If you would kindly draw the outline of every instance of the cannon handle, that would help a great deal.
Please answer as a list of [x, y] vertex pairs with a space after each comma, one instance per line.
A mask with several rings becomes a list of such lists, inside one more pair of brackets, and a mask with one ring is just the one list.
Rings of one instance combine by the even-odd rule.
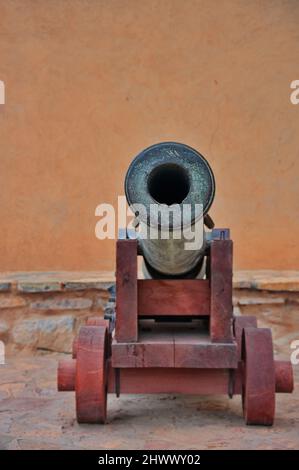
[[215, 224], [213, 220], [209, 215], [210, 214], [206, 214], [204, 217], [204, 222], [205, 226], [209, 229], [213, 229], [215, 226]]

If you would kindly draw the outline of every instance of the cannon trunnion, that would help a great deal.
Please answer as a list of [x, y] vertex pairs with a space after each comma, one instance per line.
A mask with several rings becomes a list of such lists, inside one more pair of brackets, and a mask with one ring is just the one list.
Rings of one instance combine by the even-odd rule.
[[[234, 316], [232, 304], [232, 259], [233, 245], [228, 229], [213, 229], [209, 232], [203, 229], [202, 246], [191, 254], [182, 252], [181, 240], [139, 240], [123, 229], [116, 243], [116, 305], [113, 294], [106, 313], [106, 319], [99, 317], [90, 318], [80, 330], [73, 346], [73, 360], [60, 361], [58, 368], [58, 390], [63, 391], [75, 391], [77, 420], [82, 423], [105, 423], [107, 419], [107, 393], [114, 393], [118, 396], [125, 393], [135, 394], [158, 393], [212, 394], [241, 395], [245, 424], [273, 425], [276, 393], [290, 393], [293, 389], [293, 371], [289, 361], [274, 360], [271, 329], [258, 328], [256, 318], [249, 316]], [[136, 157], [129, 168], [125, 183], [127, 199], [130, 204], [142, 203], [146, 206], [153, 199], [159, 204], [184, 204], [186, 200], [193, 205], [199, 202], [203, 208], [201, 216], [209, 229], [213, 225], [207, 214], [214, 197], [215, 187], [213, 174], [206, 160], [197, 152], [182, 144], [164, 143], [149, 148]], [[138, 255], [145, 260], [146, 279], [138, 279], [137, 262]], [[137, 212], [137, 224], [149, 225], [153, 222]], [[191, 219], [191, 226], [199, 216], [194, 209]], [[161, 232], [161, 224], [156, 223], [157, 232]], [[181, 228], [186, 222], [182, 219], [179, 224]]]

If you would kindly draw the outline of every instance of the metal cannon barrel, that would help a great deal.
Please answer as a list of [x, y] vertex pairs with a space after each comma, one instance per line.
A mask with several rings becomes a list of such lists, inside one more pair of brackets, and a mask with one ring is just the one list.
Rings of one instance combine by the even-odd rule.
[[[134, 158], [128, 169], [125, 180], [125, 191], [127, 200], [135, 216], [135, 222], [138, 227], [138, 243], [145, 262], [146, 274], [154, 278], [172, 277], [189, 278], [197, 277], [201, 268], [207, 240], [207, 235], [204, 229], [204, 223], [211, 228], [212, 222], [208, 215], [208, 211], [213, 201], [215, 192], [215, 182], [213, 173], [208, 163], [200, 153], [188, 146], [180, 143], [170, 142], [164, 142], [152, 146], [144, 150]], [[195, 239], [195, 235], [198, 242], [193, 245], [189, 244]]]

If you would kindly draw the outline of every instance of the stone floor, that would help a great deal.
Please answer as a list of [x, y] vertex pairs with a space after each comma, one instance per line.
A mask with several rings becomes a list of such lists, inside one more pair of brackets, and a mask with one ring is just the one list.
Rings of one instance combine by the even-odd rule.
[[[74, 418], [74, 393], [57, 393], [56, 388], [56, 370], [58, 358], [67, 356], [55, 353], [33, 356], [20, 355], [7, 358], [6, 365], [0, 366], [0, 449], [178, 449], [299, 449], [299, 365], [295, 366], [295, 392], [291, 395], [277, 395], [277, 408], [275, 425], [271, 428], [254, 426], [248, 427], [243, 424], [240, 396], [230, 400], [226, 397], [154, 396], [123, 396], [118, 399], [112, 395], [108, 398], [109, 419], [107, 426], [89, 425], [78, 425]], [[276, 352], [286, 356], [290, 356], [290, 342], [299, 337], [299, 323], [298, 306], [287, 305], [283, 307], [266, 305], [262, 307], [254, 305], [246, 307], [246, 313], [259, 315], [260, 326], [272, 326]]]

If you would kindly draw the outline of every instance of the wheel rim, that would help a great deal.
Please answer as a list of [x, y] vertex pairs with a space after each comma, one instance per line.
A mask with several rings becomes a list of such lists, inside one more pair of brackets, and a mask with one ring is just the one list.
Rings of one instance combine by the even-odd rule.
[[107, 329], [103, 326], [82, 326], [78, 334], [77, 357], [76, 380], [76, 402], [77, 420], [81, 423], [105, 423], [107, 411], [107, 340]]
[[248, 327], [243, 330], [242, 345], [243, 376], [242, 387], [242, 400], [244, 416], [246, 424], [253, 424], [272, 425], [274, 420], [275, 408], [275, 374], [273, 352], [272, 335], [270, 329], [260, 329]]
[[244, 328], [249, 327], [257, 328], [257, 320], [255, 316], [251, 316], [243, 315], [241, 316], [237, 316], [234, 318], [233, 329], [235, 338], [237, 343], [238, 355], [239, 360], [241, 360], [242, 340], [242, 335]]

